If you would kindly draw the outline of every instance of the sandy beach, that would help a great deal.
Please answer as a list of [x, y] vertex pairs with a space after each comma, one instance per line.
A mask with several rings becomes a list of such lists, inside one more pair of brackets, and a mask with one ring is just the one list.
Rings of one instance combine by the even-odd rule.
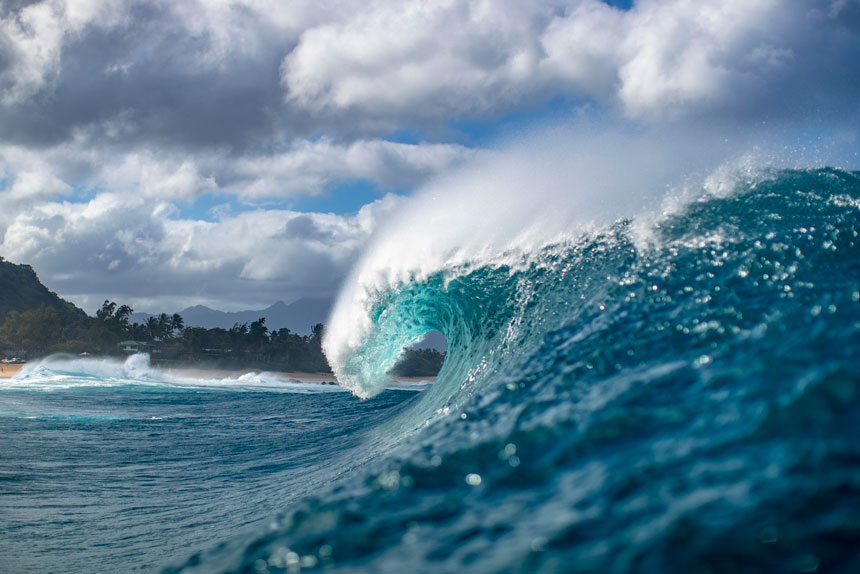
[[24, 365], [22, 364], [2, 364], [0, 367], [0, 379], [10, 378], [20, 370]]

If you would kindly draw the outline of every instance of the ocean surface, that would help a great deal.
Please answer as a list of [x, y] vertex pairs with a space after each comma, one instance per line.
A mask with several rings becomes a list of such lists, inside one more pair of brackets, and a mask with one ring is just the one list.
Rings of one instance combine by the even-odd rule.
[[[207, 381], [166, 378], [138, 355], [126, 363], [51, 359], [0, 385], [0, 568], [10, 572], [164, 571], [169, 572], [505, 573], [608, 572], [860, 572], [860, 174], [836, 169], [759, 170], [733, 174], [668, 203], [552, 236], [424, 257], [418, 247], [396, 259], [388, 236], [360, 262], [333, 314], [324, 347], [345, 389], [258, 377]], [[386, 387], [402, 348], [432, 329], [445, 334], [449, 355], [434, 385], [406, 391]]]

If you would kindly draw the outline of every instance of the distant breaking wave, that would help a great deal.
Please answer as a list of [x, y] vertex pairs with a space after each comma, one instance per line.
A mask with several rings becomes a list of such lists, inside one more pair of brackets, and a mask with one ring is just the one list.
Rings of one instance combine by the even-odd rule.
[[202, 373], [160, 370], [151, 366], [149, 354], [134, 354], [124, 360], [109, 358], [80, 358], [69, 355], [56, 355], [28, 364], [13, 378], [0, 382], [0, 389], [16, 389], [49, 391], [73, 388], [92, 387], [110, 388], [195, 389], [238, 391], [257, 391], [307, 393], [340, 391], [339, 387], [287, 378], [275, 373], [261, 372], [252, 372], [230, 376], [206, 376]]

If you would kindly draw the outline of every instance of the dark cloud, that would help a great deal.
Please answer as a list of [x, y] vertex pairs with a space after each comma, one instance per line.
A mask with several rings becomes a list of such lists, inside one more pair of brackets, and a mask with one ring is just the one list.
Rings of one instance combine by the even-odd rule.
[[[56, 145], [69, 139], [75, 130], [86, 132], [93, 141], [128, 147], [146, 145], [174, 148], [227, 147], [237, 150], [269, 144], [285, 130], [299, 132], [300, 124], [285, 111], [279, 79], [280, 60], [289, 47], [287, 42], [279, 41], [270, 33], [271, 43], [261, 42], [260, 49], [248, 54], [232, 52], [220, 53], [210, 30], [205, 30], [198, 35], [191, 35], [169, 9], [155, 5], [134, 5], [127, 25], [112, 27], [88, 27], [80, 34], [71, 35], [63, 43], [57, 74], [30, 97], [0, 106], [0, 123], [5, 141], [38, 146]], [[7, 52], [0, 62], [14, 57]], [[261, 33], [266, 33], [265, 26], [258, 22]]]
[[331, 232], [325, 231], [318, 228], [312, 218], [306, 215], [302, 215], [289, 220], [286, 225], [284, 236], [288, 239], [303, 239], [309, 241], [329, 242], [332, 238]]

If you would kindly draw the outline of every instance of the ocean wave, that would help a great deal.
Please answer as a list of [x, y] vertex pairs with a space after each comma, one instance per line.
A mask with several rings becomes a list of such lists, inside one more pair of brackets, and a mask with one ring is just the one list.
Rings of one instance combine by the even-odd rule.
[[305, 381], [270, 372], [248, 372], [225, 376], [221, 373], [178, 369], [174, 370], [164, 370], [152, 367], [149, 354], [141, 353], [132, 355], [123, 360], [115, 358], [82, 358], [69, 355], [55, 355], [29, 363], [13, 377], [0, 382], [0, 390], [32, 390], [53, 391], [72, 388], [93, 387], [123, 389], [153, 389], [247, 391], [302, 393], [338, 392], [344, 389], [333, 384]]
[[325, 345], [339, 377], [362, 397], [377, 393], [404, 346], [430, 330], [440, 330], [449, 342], [447, 358], [435, 385], [379, 430], [399, 438], [362, 475], [291, 509], [264, 535], [236, 540], [224, 550], [196, 557], [186, 571], [232, 571], [264, 565], [271, 571], [288, 571], [287, 555], [339, 572], [457, 571], [469, 569], [485, 572], [801, 571], [820, 567], [839, 572], [858, 569], [856, 508], [860, 508], [857, 437], [860, 414], [860, 175], [837, 169], [771, 170], [699, 193], [647, 223], [625, 217], [535, 248], [423, 268], [422, 273], [378, 275], [387, 258], [367, 260], [355, 277], [370, 278], [342, 301], [332, 323], [352, 325], [352, 332], [329, 337]]

